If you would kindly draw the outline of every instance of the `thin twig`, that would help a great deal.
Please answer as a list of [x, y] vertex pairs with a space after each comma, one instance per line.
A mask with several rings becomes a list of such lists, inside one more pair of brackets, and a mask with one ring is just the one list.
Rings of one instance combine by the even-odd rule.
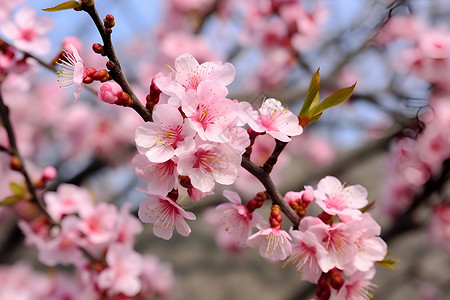
[[270, 196], [273, 202], [277, 204], [281, 207], [282, 212], [290, 219], [293, 224], [294, 228], [297, 228], [300, 222], [300, 218], [289, 206], [285, 201], [273, 182], [268, 172], [262, 167], [257, 166], [252, 162], [248, 156], [244, 155], [242, 159], [241, 166], [258, 179], [263, 185], [266, 189]]
[[[48, 213], [43, 202], [37, 195], [35, 186], [32, 181], [25, 167], [24, 162], [21, 156], [17, 146], [14, 131], [11, 124], [9, 116], [9, 109], [6, 105], [3, 100], [2, 94], [0, 92], [0, 116], [3, 125], [7, 133], [10, 146], [9, 151], [10, 155], [18, 160], [19, 164], [17, 169], [24, 177], [26, 182], [27, 188], [31, 196], [31, 200], [39, 206], [42, 211], [49, 219], [53, 224], [57, 224], [55, 222]], [[1, 80], [0, 82], [0, 89], [1, 87]]]
[[114, 47], [111, 40], [111, 34], [112, 33], [108, 32], [99, 16], [97, 11], [94, 5], [92, 6], [83, 5], [83, 10], [87, 12], [95, 24], [104, 44], [103, 47], [105, 54], [112, 63], [113, 61], [113, 67], [109, 70], [112, 77], [130, 97], [133, 102], [130, 107], [136, 111], [140, 115], [143, 120], [147, 122], [152, 120], [151, 112], [144, 106], [142, 104], [137, 97], [132, 89], [123, 73], [122, 68], [118, 59], [115, 52]]

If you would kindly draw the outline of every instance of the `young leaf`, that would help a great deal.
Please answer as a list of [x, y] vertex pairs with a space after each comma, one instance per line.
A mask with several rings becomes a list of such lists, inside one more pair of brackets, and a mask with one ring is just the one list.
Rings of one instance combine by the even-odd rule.
[[10, 187], [12, 191], [15, 196], [23, 196], [24, 194], [23, 188], [19, 185], [17, 183], [11, 182], [10, 185]]
[[299, 116], [304, 117], [306, 117], [311, 110], [318, 105], [319, 98], [320, 80], [320, 67], [314, 74], [311, 80], [307, 93], [306, 97], [301, 110]]
[[391, 253], [387, 253], [385, 257], [382, 261], [377, 261], [376, 263], [388, 269], [394, 270], [398, 268], [395, 266], [400, 260], [391, 258], [387, 258], [391, 255]]
[[325, 110], [334, 106], [336, 106], [344, 102], [349, 99], [353, 92], [355, 88], [356, 84], [356, 81], [352, 86], [346, 87], [338, 90], [328, 97], [323, 100], [318, 106], [317, 108], [317, 112], [321, 112]]
[[10, 205], [14, 204], [20, 200], [21, 200], [21, 197], [19, 196], [11, 196], [6, 198], [1, 201], [0, 202], [0, 206], [3, 206]]
[[52, 12], [64, 10], [77, 8], [81, 7], [81, 3], [77, 1], [68, 1], [57, 5], [53, 7], [42, 9], [44, 11], [48, 12]]

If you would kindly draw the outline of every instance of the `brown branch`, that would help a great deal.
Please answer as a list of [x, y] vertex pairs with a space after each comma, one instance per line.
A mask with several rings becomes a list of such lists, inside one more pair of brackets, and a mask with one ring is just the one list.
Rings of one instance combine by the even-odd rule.
[[263, 169], [268, 173], [270, 173], [277, 162], [279, 156], [285, 148], [286, 147], [288, 143], [277, 140], [276, 141], [276, 145], [271, 155], [266, 161], [263, 166]]
[[[46, 210], [45, 205], [37, 195], [35, 186], [32, 181], [25, 167], [24, 162], [22, 158], [18, 149], [14, 132], [10, 121], [9, 114], [9, 110], [8, 106], [4, 102], [2, 96], [0, 92], [0, 116], [3, 125], [7, 133], [8, 138], [10, 146], [7, 152], [19, 162], [16, 170], [20, 172], [24, 177], [26, 182], [27, 188], [31, 196], [31, 201], [37, 204], [43, 213], [48, 217], [52, 224], [56, 224], [54, 220], [50, 216]], [[0, 82], [0, 89], [1, 87], [1, 80]]]
[[94, 5], [92, 6], [83, 5], [82, 9], [87, 12], [93, 21], [102, 39], [103, 43], [103, 47], [105, 54], [112, 63], [110, 68], [110, 73], [112, 77], [130, 97], [133, 103], [129, 106], [133, 109], [139, 114], [144, 121], [152, 121], [151, 113], [139, 100], [132, 89], [123, 73], [122, 68], [118, 59], [115, 52], [114, 47], [111, 40], [111, 28], [105, 28], [104, 24], [100, 18], [96, 9]]
[[272, 180], [269, 174], [265, 169], [254, 164], [247, 155], [244, 155], [242, 159], [241, 166], [258, 179], [263, 185], [266, 189], [270, 196], [273, 202], [277, 204], [281, 207], [282, 212], [290, 219], [293, 224], [294, 228], [297, 228], [300, 222], [300, 218], [289, 206], [284, 200], [283, 197], [277, 189]]

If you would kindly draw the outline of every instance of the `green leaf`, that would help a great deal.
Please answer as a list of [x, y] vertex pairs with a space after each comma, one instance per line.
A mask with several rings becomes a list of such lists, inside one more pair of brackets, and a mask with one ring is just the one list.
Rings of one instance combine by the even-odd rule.
[[14, 204], [22, 199], [20, 196], [12, 196], [8, 197], [4, 199], [0, 202], [0, 206], [3, 206], [10, 205]]
[[23, 188], [21, 186], [14, 182], [11, 182], [10, 185], [10, 187], [12, 191], [15, 196], [23, 196], [24, 194]]
[[42, 9], [44, 11], [48, 12], [52, 12], [64, 10], [77, 8], [81, 7], [81, 3], [77, 1], [68, 1], [57, 5], [53, 7]]
[[398, 263], [400, 261], [399, 259], [395, 259], [391, 258], [392, 259], [386, 258], [388, 257], [392, 254], [391, 253], [387, 253], [385, 257], [382, 261], [377, 261], [376, 263], [388, 269], [394, 270], [398, 268], [395, 266], [394, 265]]
[[304, 117], [309, 116], [308, 112], [309, 112], [315, 107], [318, 105], [319, 98], [320, 80], [320, 67], [313, 75], [308, 89], [306, 97], [301, 110], [299, 116]]
[[338, 90], [328, 97], [323, 100], [317, 107], [317, 111], [313, 111], [316, 112], [321, 112], [327, 109], [338, 105], [344, 102], [349, 99], [353, 92], [355, 88], [356, 84], [356, 81], [352, 86], [346, 87]]

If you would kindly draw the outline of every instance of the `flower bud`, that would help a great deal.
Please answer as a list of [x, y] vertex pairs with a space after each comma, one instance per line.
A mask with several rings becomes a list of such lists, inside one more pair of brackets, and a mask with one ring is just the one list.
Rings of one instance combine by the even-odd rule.
[[10, 159], [10, 168], [13, 170], [20, 171], [22, 168], [23, 167], [20, 159], [18, 156], [13, 155]]
[[125, 92], [123, 92], [118, 94], [119, 98], [115, 103], [117, 105], [126, 106], [124, 107], [130, 106], [134, 103], [133, 102], [129, 95]]
[[119, 100], [119, 94], [123, 93], [122, 87], [121, 89], [120, 85], [113, 81], [109, 81], [104, 83], [103, 83], [98, 94], [98, 99], [104, 102], [112, 104]]
[[102, 45], [98, 43], [94, 43], [92, 46], [92, 49], [95, 53], [100, 54], [103, 56], [105, 55], [104, 52], [103, 46]]
[[115, 26], [115, 20], [113, 15], [111, 14], [107, 14], [103, 21], [105, 26], [106, 27], [107, 27], [111, 28]]
[[335, 268], [329, 271], [329, 277], [330, 285], [335, 289], [336, 289], [338, 292], [343, 285], [344, 285], [345, 281], [345, 279], [343, 278], [340, 270], [336, 268]]
[[44, 168], [42, 176], [42, 179], [46, 181], [50, 181], [55, 179], [57, 175], [57, 170], [52, 166], [48, 166]]
[[161, 73], [156, 74], [152, 79], [150, 87], [150, 91], [148, 95], [146, 97], [146, 108], [152, 111], [154, 106], [159, 102], [159, 97], [162, 91], [160, 89], [156, 84], [155, 80], [163, 76], [164, 75], [160, 72]]

